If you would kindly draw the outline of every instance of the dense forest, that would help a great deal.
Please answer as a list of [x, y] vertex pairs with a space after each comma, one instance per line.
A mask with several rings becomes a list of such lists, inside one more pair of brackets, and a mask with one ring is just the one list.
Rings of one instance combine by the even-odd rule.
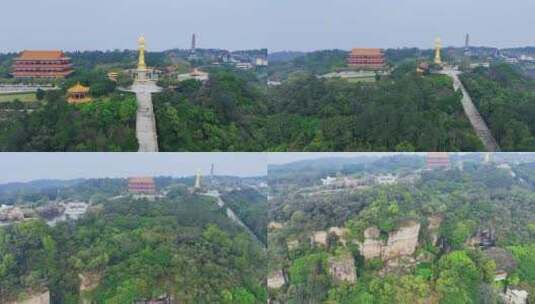
[[155, 105], [161, 149], [167, 151], [210, 151], [214, 150], [273, 151], [430, 151], [438, 150], [459, 151], [475, 151], [483, 148], [462, 111], [459, 94], [453, 92], [451, 80], [443, 76], [419, 77], [408, 71], [409, 66], [399, 67], [393, 78], [373, 84], [356, 84], [343, 81], [318, 79], [311, 74], [295, 76], [282, 86], [265, 90], [253, 79], [226, 72], [217, 73], [203, 86], [193, 81], [179, 85], [174, 92], [165, 92], [155, 97]]
[[[171, 76], [162, 76], [159, 84], [165, 87], [164, 92], [153, 95], [160, 151], [443, 151], [476, 151], [484, 149], [462, 111], [459, 94], [453, 91], [451, 82], [447, 77], [439, 75], [416, 76], [414, 57], [430, 56], [430, 53], [414, 49], [386, 50], [387, 59], [393, 70], [391, 75], [378, 76], [375, 83], [357, 83], [336, 79], [321, 79], [316, 76], [344, 67], [346, 52], [337, 50], [308, 53], [289, 60], [276, 62], [266, 70], [241, 71], [227, 67], [203, 67], [211, 76], [205, 84], [194, 80], [178, 82]], [[38, 102], [29, 103], [17, 101], [0, 103], [3, 110], [0, 119], [0, 149], [6, 151], [135, 151], [137, 147], [135, 139], [135, 102], [133, 97], [116, 89], [127, 86], [133, 81], [126, 73], [115, 83], [107, 79], [106, 73], [111, 70], [117, 71], [132, 68], [135, 62], [135, 53], [130, 51], [84, 52], [70, 54], [76, 67], [75, 73], [65, 81], [59, 83], [61, 91], [38, 94]], [[148, 65], [178, 71], [197, 66], [175, 56], [182, 56], [179, 50], [147, 54]], [[78, 82], [90, 86], [94, 104], [74, 106], [64, 103], [65, 89]], [[517, 147], [523, 147], [518, 141], [529, 142], [519, 129], [511, 133]], [[271, 87], [266, 85], [266, 77], [283, 80], [282, 85]], [[5, 55], [0, 58], [4, 65], [12, 57]], [[526, 118], [530, 113], [520, 110]]]
[[507, 64], [497, 64], [487, 68], [479, 68], [471, 72], [461, 75], [462, 80], [501, 148], [505, 151], [533, 151], [535, 147], [535, 81], [525, 76], [518, 70]]
[[[294, 177], [294, 182], [302, 186], [296, 187], [279, 185], [275, 188], [276, 194], [270, 202], [270, 220], [282, 226], [269, 230], [269, 272], [271, 276], [281, 269], [286, 280], [284, 286], [269, 290], [274, 303], [500, 303], [500, 294], [506, 287], [528, 290], [532, 302], [535, 298], [535, 281], [533, 275], [535, 268], [535, 197], [533, 193], [533, 164], [520, 165], [512, 168], [523, 178], [513, 177], [508, 170], [469, 162], [462, 169], [422, 171], [417, 181], [387, 186], [376, 185], [358, 190], [322, 191], [310, 183], [309, 177]], [[365, 259], [362, 255], [363, 241], [369, 242], [367, 228], [376, 226], [380, 234], [379, 239], [385, 240], [403, 228], [408, 222], [419, 223], [421, 230], [414, 237], [418, 242], [414, 254], [391, 259]], [[333, 278], [331, 264], [333, 259], [347, 257], [355, 264], [355, 283], [337, 281]], [[495, 281], [495, 275], [501, 266], [487, 252], [498, 251], [511, 259], [510, 263], [517, 267], [511, 267], [505, 280]], [[330, 233], [324, 245], [314, 245], [310, 239], [313, 231], [326, 231], [331, 227], [340, 227], [347, 230], [342, 243], [338, 235]], [[345, 176], [363, 176], [377, 174], [386, 168], [395, 168], [394, 163], [383, 163], [382, 170], [377, 167], [357, 169]], [[492, 244], [488, 248], [470, 245], [475, 236], [480, 236], [482, 232], [493, 231]], [[439, 227], [429, 228], [436, 218], [440, 218]], [[399, 174], [416, 171], [406, 166]], [[304, 188], [315, 189], [315, 194], [306, 193]], [[270, 177], [270, 184], [276, 183], [277, 175]], [[278, 174], [284, 178], [286, 174], [279, 168]]]
[[[1, 109], [6, 113], [0, 121], [0, 151], [114, 151], [137, 151], [138, 146], [135, 134], [135, 116], [137, 107], [135, 96], [115, 91], [117, 85], [106, 78], [106, 73], [102, 70], [84, 70], [80, 69], [75, 72], [73, 76], [60, 84], [61, 91], [38, 91], [37, 96], [38, 102], [32, 104], [24, 103], [16, 99], [12, 102], [0, 103]], [[88, 86], [94, 101], [90, 103], [77, 105], [66, 103], [66, 90], [78, 82]]]
[[82, 298], [97, 303], [132, 303], [136, 300], [150, 300], [166, 295], [172, 297], [179, 303], [239, 303], [244, 304], [265, 303], [267, 295], [264, 285], [265, 271], [265, 254], [261, 246], [229, 219], [213, 200], [189, 193], [185, 187], [174, 187], [165, 199], [153, 202], [144, 200], [118, 199], [94, 206], [86, 217], [76, 222], [62, 222], [50, 227], [40, 220], [33, 220], [0, 228], [0, 302], [22, 297], [30, 293], [46, 289], [50, 291], [52, 303], [78, 303]]

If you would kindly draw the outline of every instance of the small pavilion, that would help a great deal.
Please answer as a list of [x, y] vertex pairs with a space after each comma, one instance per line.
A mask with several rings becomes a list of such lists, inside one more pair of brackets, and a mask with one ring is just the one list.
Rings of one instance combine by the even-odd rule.
[[73, 104], [75, 104], [91, 102], [92, 100], [89, 94], [90, 88], [82, 85], [78, 82], [77, 84], [72, 87], [68, 89], [68, 103]]

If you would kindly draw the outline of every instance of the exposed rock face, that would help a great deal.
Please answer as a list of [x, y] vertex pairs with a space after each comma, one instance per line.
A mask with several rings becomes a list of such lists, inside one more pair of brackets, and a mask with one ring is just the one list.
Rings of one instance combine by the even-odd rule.
[[361, 253], [365, 258], [367, 260], [381, 257], [384, 244], [384, 241], [379, 239], [380, 235], [380, 230], [376, 227], [370, 227], [364, 231], [364, 235], [365, 239], [364, 242], [360, 245], [361, 249]]
[[0, 221], [20, 221], [24, 220], [24, 213], [22, 209], [18, 207], [14, 207], [10, 208], [7, 208], [7, 209], [0, 212]]
[[349, 230], [345, 228], [335, 227], [331, 227], [328, 231], [329, 234], [335, 234], [338, 239], [340, 243], [344, 246], [347, 244], [346, 237], [349, 232]]
[[285, 226], [281, 223], [275, 222], [274, 221], [269, 223], [268, 228], [270, 230], [277, 230], [282, 228]]
[[288, 240], [287, 243], [288, 251], [292, 251], [297, 249], [299, 246], [299, 241], [297, 240]]
[[315, 232], [314, 232], [311, 238], [311, 241], [312, 245], [318, 245], [327, 246], [328, 234], [326, 231], [317, 231]]
[[528, 295], [529, 295], [527, 291], [523, 290], [512, 289], [508, 288], [505, 294], [502, 296], [505, 304], [527, 304], [528, 299]]
[[379, 238], [380, 234], [380, 230], [376, 227], [370, 227], [364, 231], [364, 237], [367, 238], [375, 239]]
[[269, 289], [278, 289], [282, 287], [286, 282], [284, 275], [282, 270], [279, 270], [272, 273], [272, 274], [268, 276], [267, 284]]
[[402, 256], [408, 256], [414, 254], [415, 251], [418, 244], [418, 239], [420, 228], [420, 223], [413, 221], [408, 221], [402, 225], [402, 227], [390, 233], [387, 241], [379, 239], [380, 235], [380, 231], [375, 227], [368, 228], [364, 233], [365, 239], [361, 246], [361, 253], [365, 258], [367, 260], [374, 258], [382, 258], [384, 261]]
[[80, 292], [81, 304], [90, 304], [92, 300], [88, 299], [87, 300], [87, 296], [85, 293], [89, 292], [97, 288], [100, 283], [101, 277], [101, 275], [96, 273], [83, 273], [85, 274], [80, 274], [78, 275], [80, 279], [80, 288], [79, 286]]
[[49, 291], [45, 291], [45, 292], [39, 294], [35, 294], [31, 296], [27, 299], [25, 300], [14, 302], [11, 304], [50, 304], [50, 295]]
[[420, 223], [413, 221], [409, 221], [403, 226], [399, 229], [390, 233], [388, 239], [387, 246], [383, 250], [383, 259], [388, 260], [395, 257], [412, 255], [415, 251], [418, 244], [418, 239], [420, 228]]
[[90, 291], [94, 289], [99, 285], [101, 277], [99, 274], [93, 273], [87, 273], [83, 274], [79, 274], [79, 277], [81, 281], [80, 286], [80, 291]]
[[428, 222], [429, 222], [427, 229], [428, 229], [432, 244], [435, 246], [438, 240], [438, 232], [442, 223], [443, 219], [443, 217], [438, 215], [435, 215], [428, 218]]
[[356, 268], [353, 257], [350, 253], [345, 253], [338, 256], [328, 258], [329, 272], [334, 282], [345, 282], [354, 283], [357, 279]]

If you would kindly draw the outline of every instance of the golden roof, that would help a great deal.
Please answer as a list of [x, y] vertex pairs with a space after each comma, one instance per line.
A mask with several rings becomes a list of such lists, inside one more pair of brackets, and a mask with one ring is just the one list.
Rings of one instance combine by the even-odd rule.
[[81, 85], [79, 81], [77, 84], [68, 89], [68, 93], [88, 93], [90, 89], [91, 88]]
[[356, 56], [370, 55], [374, 56], [379, 55], [383, 55], [382, 49], [378, 48], [355, 48], [351, 50], [351, 55]]
[[33, 50], [27, 50], [23, 51], [18, 59], [21, 60], [55, 60], [65, 58], [64, 54], [62, 51], [58, 50], [45, 50], [41, 51]]

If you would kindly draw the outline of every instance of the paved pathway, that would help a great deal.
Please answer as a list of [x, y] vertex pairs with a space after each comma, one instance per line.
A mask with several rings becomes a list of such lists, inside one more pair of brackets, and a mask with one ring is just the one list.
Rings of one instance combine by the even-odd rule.
[[463, 96], [462, 100], [462, 104], [465, 112], [477, 135], [483, 143], [487, 151], [492, 152], [496, 152], [501, 151], [496, 141], [488, 127], [475, 106], [469, 94], [466, 90], [464, 86], [458, 76], [460, 73], [460, 71], [449, 68], [445, 68], [441, 73], [449, 76], [453, 79], [454, 87], [455, 91], [461, 90]]
[[136, 135], [139, 145], [139, 152], [159, 152], [158, 145], [156, 123], [153, 107], [152, 98], [152, 93], [161, 91], [161, 89], [152, 82], [145, 82], [143, 83], [135, 83], [130, 90], [136, 94], [138, 109], [137, 108], [136, 129]]
[[7, 94], [28, 93], [32, 93], [37, 92], [39, 88], [40, 89], [44, 91], [53, 90], [59, 90], [59, 88], [54, 86], [48, 85], [35, 85], [13, 84], [0, 84], [0, 94]]
[[216, 198], [218, 206], [221, 208], [226, 208], [226, 213], [229, 218], [248, 232], [254, 240], [261, 244], [264, 249], [266, 246], [249, 227], [242, 222], [242, 221], [235, 213], [231, 208], [227, 207], [222, 199], [220, 193], [217, 191], [210, 191], [208, 192], [201, 195], [203, 195], [211, 197]]

